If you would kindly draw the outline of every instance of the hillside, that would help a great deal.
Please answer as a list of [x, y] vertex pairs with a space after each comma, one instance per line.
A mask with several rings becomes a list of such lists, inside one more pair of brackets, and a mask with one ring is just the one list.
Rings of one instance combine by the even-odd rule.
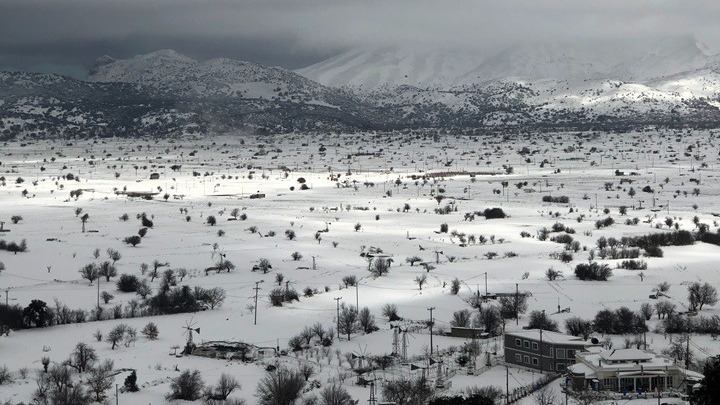
[[349, 52], [297, 72], [227, 59], [199, 61], [167, 49], [119, 61], [107, 56], [98, 59], [86, 82], [61, 76], [11, 72], [0, 73], [0, 136], [7, 139], [19, 136], [46, 137], [172, 135], [237, 132], [259, 133], [396, 131], [438, 129], [475, 133], [526, 130], [625, 130], [650, 126], [663, 127], [715, 128], [720, 120], [720, 79], [717, 56], [707, 56], [695, 42], [688, 39], [648, 44], [634, 44], [634, 52], [599, 46], [591, 50], [567, 45], [550, 44], [542, 47], [517, 46], [484, 60], [455, 51], [405, 51], [394, 48]]

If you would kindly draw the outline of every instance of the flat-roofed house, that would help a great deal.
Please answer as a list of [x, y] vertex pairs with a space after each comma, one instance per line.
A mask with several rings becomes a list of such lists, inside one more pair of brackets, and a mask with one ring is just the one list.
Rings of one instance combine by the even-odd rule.
[[635, 348], [606, 350], [598, 347], [594, 347], [587, 351], [576, 353], [576, 363], [568, 368], [569, 373], [574, 389], [581, 389], [590, 388], [598, 390], [628, 393], [676, 390], [681, 390], [695, 382], [702, 380], [703, 376], [698, 373], [687, 370], [674, 360], [657, 354], [651, 351], [640, 350]]
[[579, 337], [537, 329], [525, 330], [505, 333], [504, 346], [505, 362], [546, 372], [555, 372], [564, 373], [569, 365], [575, 364], [575, 354], [595, 345]]

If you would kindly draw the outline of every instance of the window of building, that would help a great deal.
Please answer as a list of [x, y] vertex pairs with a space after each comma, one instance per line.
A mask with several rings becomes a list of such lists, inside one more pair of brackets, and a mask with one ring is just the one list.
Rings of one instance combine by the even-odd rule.
[[549, 351], [549, 355], [551, 358], [554, 357], [554, 348], [550, 348]]
[[515, 345], [518, 347], [522, 347], [522, 343], [521, 339], [517, 338], [515, 340]]
[[564, 371], [565, 369], [565, 364], [563, 363], [557, 363], [557, 371]]
[[515, 359], [517, 363], [522, 363], [522, 355], [518, 353], [519, 354], [515, 354]]
[[567, 352], [567, 359], [574, 359], [575, 355], [575, 350], [568, 349]]
[[553, 363], [550, 363], [549, 366], [550, 371], [553, 371], [554, 370], [554, 366]]
[[536, 342], [532, 342], [532, 349], [534, 350], [538, 350], [538, 343]]
[[532, 365], [537, 366], [538, 366], [539, 362], [538, 358], [533, 357], [532, 360]]
[[528, 340], [524, 340], [524, 347], [526, 348], [530, 348], [530, 342]]
[[559, 347], [556, 351], [557, 356], [555, 356], [559, 359], [565, 359], [565, 349], [560, 349]]
[[530, 357], [527, 355], [525, 355], [524, 358], [524, 363], [526, 364], [530, 364]]

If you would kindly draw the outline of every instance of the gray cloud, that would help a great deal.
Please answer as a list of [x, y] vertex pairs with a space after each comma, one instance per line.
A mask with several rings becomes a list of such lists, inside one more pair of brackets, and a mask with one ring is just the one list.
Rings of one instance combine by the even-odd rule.
[[0, 0], [0, 68], [52, 71], [80, 76], [98, 55], [107, 54], [116, 57], [126, 57], [163, 48], [171, 48], [198, 58], [227, 57], [292, 68], [304, 66], [343, 50], [358, 47], [394, 45], [435, 48], [464, 48], [479, 52], [490, 52], [511, 44], [524, 41], [590, 40], [600, 38], [619, 41], [670, 35], [693, 35], [708, 45], [712, 52], [720, 51], [720, 2], [699, 0], [632, 0], [587, 1], [583, 0], [224, 0], [131, 0], [115, 1], [93, 0]]

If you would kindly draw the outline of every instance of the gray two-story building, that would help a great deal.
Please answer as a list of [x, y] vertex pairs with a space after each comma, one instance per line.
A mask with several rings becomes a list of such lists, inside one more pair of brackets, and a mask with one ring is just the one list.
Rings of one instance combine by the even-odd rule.
[[590, 347], [595, 345], [578, 337], [555, 332], [545, 331], [538, 329], [527, 330], [505, 333], [504, 346], [505, 362], [546, 372], [553, 372], [564, 373], [567, 367], [576, 363], [575, 354], [583, 351]]

